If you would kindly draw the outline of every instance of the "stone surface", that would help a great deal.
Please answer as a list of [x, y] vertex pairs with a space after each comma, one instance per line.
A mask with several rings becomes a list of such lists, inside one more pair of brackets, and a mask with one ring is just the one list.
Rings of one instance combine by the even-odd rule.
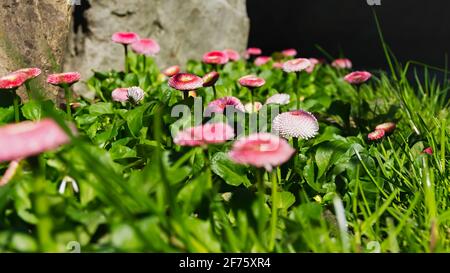
[[[39, 79], [43, 85], [47, 74], [60, 71], [67, 43], [72, 12], [67, 0], [1, 0], [0, 7], [0, 76], [9, 72], [20, 68], [29, 67], [38, 67], [43, 70], [43, 74]], [[47, 85], [44, 86], [48, 96], [54, 98], [57, 93], [57, 89]]]
[[111, 42], [111, 36], [114, 32], [123, 31], [134, 31], [142, 37], [148, 37], [156, 39], [162, 48], [156, 59], [160, 68], [175, 64], [184, 65], [188, 59], [199, 59], [206, 51], [232, 48], [242, 52], [247, 44], [249, 29], [249, 20], [247, 16], [245, 0], [95, 0], [91, 0], [88, 6], [84, 6], [75, 20], [75, 26], [69, 42], [69, 50], [65, 60], [65, 70], [75, 70], [80, 71], [85, 79], [92, 74], [91, 70], [121, 70], [123, 66], [123, 47]]

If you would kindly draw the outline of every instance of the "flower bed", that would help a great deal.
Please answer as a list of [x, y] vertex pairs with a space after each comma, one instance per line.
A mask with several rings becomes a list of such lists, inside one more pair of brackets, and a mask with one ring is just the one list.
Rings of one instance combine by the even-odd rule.
[[[374, 243], [383, 251], [429, 252], [450, 250], [447, 236], [449, 208], [446, 201], [449, 195], [449, 124], [447, 88], [429, 80], [412, 86], [405, 78], [406, 70], [397, 69], [391, 78], [382, 72], [352, 71], [353, 64], [347, 59], [329, 60], [331, 64], [311, 58], [296, 58], [297, 51], [293, 48], [266, 58], [258, 48], [249, 48], [243, 56], [231, 49], [207, 52], [201, 60], [160, 70], [151, 57], [161, 50], [154, 39], [141, 39], [133, 33], [116, 33], [112, 40], [124, 46], [125, 58], [123, 71], [98, 72], [85, 83], [77, 83], [81, 76], [77, 72], [49, 75], [47, 83], [59, 86], [65, 91], [66, 101], [62, 108], [43, 98], [42, 90], [29, 85], [41, 70], [20, 70], [0, 78], [0, 87], [6, 103], [0, 110], [0, 157], [3, 176], [0, 182], [0, 251], [67, 251], [66, 247], [76, 241], [82, 251], [137, 252], [370, 252]], [[94, 100], [72, 99], [72, 84], [86, 84], [96, 95]], [[25, 85], [30, 99], [21, 103], [15, 91]]]

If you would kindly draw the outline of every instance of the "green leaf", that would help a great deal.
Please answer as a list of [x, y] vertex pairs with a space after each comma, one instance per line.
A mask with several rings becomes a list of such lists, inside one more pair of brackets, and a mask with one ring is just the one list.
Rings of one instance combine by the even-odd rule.
[[31, 120], [40, 120], [42, 117], [42, 108], [40, 103], [36, 101], [28, 101], [22, 108], [22, 113], [25, 118]]
[[287, 209], [292, 206], [295, 202], [295, 197], [292, 193], [285, 191], [278, 193], [278, 196], [277, 201], [275, 204], [278, 209]]
[[111, 103], [99, 102], [90, 106], [89, 107], [89, 113], [93, 115], [99, 115], [114, 114], [113, 104]]
[[230, 160], [226, 153], [220, 152], [214, 155], [211, 161], [211, 167], [212, 171], [223, 179], [224, 179], [227, 184], [234, 186], [238, 186], [244, 184], [247, 188], [252, 184], [247, 177], [246, 172], [247, 174], [247, 168], [241, 165], [236, 164]]
[[143, 126], [143, 118], [144, 114], [150, 105], [149, 104], [145, 104], [143, 105], [135, 108], [127, 113], [126, 118], [127, 124], [130, 131], [135, 138], [139, 135], [139, 132]]
[[330, 147], [329, 145], [322, 145], [317, 149], [315, 157], [316, 163], [318, 167], [318, 173], [317, 177], [319, 178], [324, 174], [330, 163], [330, 160], [332, 156], [334, 151]]
[[0, 125], [6, 124], [12, 122], [14, 119], [14, 109], [12, 106], [8, 108], [0, 108]]
[[11, 240], [11, 248], [19, 252], [34, 252], [38, 250], [37, 244], [35, 240], [30, 236], [26, 234], [22, 233], [14, 233]]

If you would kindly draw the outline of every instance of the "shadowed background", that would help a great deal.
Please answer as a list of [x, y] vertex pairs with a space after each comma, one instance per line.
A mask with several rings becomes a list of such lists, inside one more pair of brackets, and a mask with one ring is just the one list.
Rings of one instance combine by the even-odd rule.
[[[286, 48], [293, 47], [299, 50], [299, 55], [307, 57], [318, 56], [325, 57], [314, 45], [319, 45], [334, 57], [344, 55], [352, 59], [356, 68], [388, 68], [381, 45], [372, 11], [372, 7], [368, 5], [366, 0], [347, 0], [343, 1], [327, 0], [247, 0], [247, 8], [251, 23], [249, 45], [261, 47], [266, 54]], [[447, 13], [450, 8], [450, 1], [446, 0], [420, 1], [414, 0], [381, 0], [381, 6], [372, 6], [378, 15], [385, 39], [399, 60], [403, 62], [414, 60], [441, 67], [445, 67], [445, 54], [450, 51], [450, 17]]]

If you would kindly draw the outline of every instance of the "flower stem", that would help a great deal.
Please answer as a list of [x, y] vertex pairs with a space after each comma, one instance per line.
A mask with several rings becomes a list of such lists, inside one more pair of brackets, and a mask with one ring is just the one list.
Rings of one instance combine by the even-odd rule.
[[207, 148], [205, 148], [204, 150], [203, 148], [205, 161], [207, 176], [207, 183], [208, 187], [212, 186], [212, 173], [211, 168], [210, 157], [209, 152]]
[[300, 152], [299, 143], [299, 139], [294, 137], [293, 140], [293, 144], [294, 148], [296, 151], [294, 155], [294, 164], [293, 169], [295, 169], [295, 167], [297, 164], [298, 155]]
[[19, 103], [20, 97], [14, 92], [13, 96], [14, 112], [15, 121], [16, 123], [20, 122], [19, 109]]
[[145, 63], [147, 63], [147, 59], [146, 55], [143, 55], [143, 70], [145, 73], [147, 64]]
[[42, 155], [38, 157], [39, 170], [39, 174], [37, 180], [35, 184], [35, 192], [36, 196], [35, 203], [36, 216], [38, 217], [37, 230], [38, 239], [39, 245], [41, 252], [51, 252], [55, 251], [54, 246], [52, 232], [53, 226], [53, 222], [49, 214], [49, 204], [48, 197], [46, 193], [47, 182], [46, 179], [46, 166], [45, 160]]
[[184, 100], [187, 100], [189, 97], [189, 91], [183, 91], [183, 96]]
[[300, 85], [300, 75], [301, 75], [299, 71], [297, 74], [297, 82], [296, 86], [297, 90], [296, 94], [297, 98], [297, 109], [300, 109], [300, 90], [301, 92]]
[[276, 236], [277, 216], [278, 190], [278, 182], [276, 176], [276, 170], [271, 173], [272, 187], [272, 206], [271, 221], [270, 225], [271, 229], [271, 238], [269, 246], [269, 251], [273, 251], [275, 244]]
[[64, 85], [63, 88], [64, 88], [66, 104], [66, 110], [67, 114], [70, 119], [72, 118], [71, 107], [72, 94], [71, 89], [68, 85]]
[[252, 109], [254, 106], [254, 88], [250, 88], [251, 99]]
[[31, 87], [29, 83], [29, 81], [25, 81], [25, 85], [27, 93], [28, 99], [31, 100], [32, 98], [32, 94]]
[[265, 173], [264, 169], [258, 168], [256, 170], [256, 175], [258, 194], [263, 209], [264, 206], [265, 200], [265, 198], [264, 173]]
[[125, 62], [125, 70], [124, 70], [127, 75], [129, 71], [128, 58], [128, 46], [126, 45], [124, 45]]
[[217, 99], [217, 93], [215, 85], [212, 85], [212, 87], [214, 95], [214, 99]]

